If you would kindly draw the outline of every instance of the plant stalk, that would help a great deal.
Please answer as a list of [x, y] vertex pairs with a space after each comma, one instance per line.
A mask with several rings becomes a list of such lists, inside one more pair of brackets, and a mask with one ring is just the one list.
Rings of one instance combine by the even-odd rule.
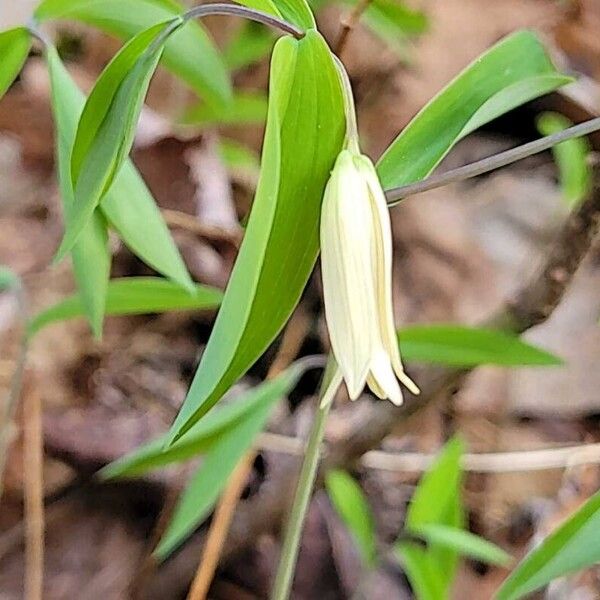
[[287, 600], [290, 594], [299, 551], [301, 535], [315, 481], [325, 427], [326, 422], [333, 398], [339, 387], [342, 379], [339, 370], [333, 361], [330, 361], [325, 373], [321, 390], [320, 400], [307, 444], [304, 458], [292, 507], [286, 529], [280, 560], [271, 595], [271, 600]]

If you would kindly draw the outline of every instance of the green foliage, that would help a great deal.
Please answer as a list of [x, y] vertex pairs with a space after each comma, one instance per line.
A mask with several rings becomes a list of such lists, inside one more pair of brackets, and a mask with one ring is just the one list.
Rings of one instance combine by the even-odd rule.
[[463, 529], [434, 523], [411, 528], [411, 533], [420, 537], [430, 545], [438, 545], [454, 551], [461, 555], [466, 556], [485, 563], [501, 566], [508, 566], [512, 561], [512, 557], [502, 549], [486, 540]]
[[248, 450], [256, 436], [263, 428], [276, 402], [289, 393], [310, 363], [306, 361], [300, 361], [272, 380], [264, 383], [244, 394], [233, 404], [213, 411], [170, 447], [165, 448], [165, 436], [150, 443], [105, 468], [100, 474], [103, 478], [128, 477], [139, 475], [151, 469], [200, 454], [204, 454], [202, 464], [183, 492], [172, 519], [156, 551], [158, 558], [163, 559], [185, 540], [209, 513], [238, 462]]
[[318, 251], [318, 227], [322, 194], [332, 165], [341, 147], [344, 130], [343, 105], [337, 72], [326, 44], [317, 32], [310, 30], [300, 42], [285, 36], [276, 43], [272, 63], [269, 105], [260, 179], [243, 242], [226, 291], [222, 306], [189, 393], [173, 427], [172, 435], [175, 440], [192, 426], [260, 356], [283, 327], [297, 303], [314, 265]]
[[204, 127], [218, 125], [238, 125], [263, 124], [267, 114], [267, 96], [261, 91], [245, 91], [234, 94], [231, 103], [216, 107], [203, 103], [189, 108], [182, 117], [181, 124]]
[[480, 365], [527, 366], [560, 365], [563, 361], [550, 353], [521, 341], [517, 336], [501, 331], [450, 324], [436, 324], [432, 325], [416, 325], [403, 328], [398, 333], [401, 351], [405, 360], [467, 367]]
[[27, 58], [31, 45], [31, 37], [26, 28], [18, 27], [0, 33], [0, 100], [19, 74]]
[[[100, 334], [109, 275], [110, 259], [107, 243], [106, 227], [108, 222], [115, 228], [129, 248], [150, 266], [181, 286], [191, 289], [192, 282], [173, 240], [151, 195], [131, 161], [127, 160], [112, 187], [93, 214], [91, 223], [86, 225], [71, 253], [77, 282], [86, 310], [86, 314], [96, 335]], [[50, 77], [52, 104], [56, 128], [58, 177], [65, 213], [69, 212], [74, 201], [71, 179], [70, 159], [75, 138], [77, 123], [84, 106], [85, 98], [65, 68], [53, 47], [47, 47], [46, 55]]]
[[529, 31], [521, 31], [507, 37], [482, 55], [461, 73], [424, 107], [387, 149], [378, 164], [378, 170], [383, 186], [389, 188], [420, 180], [427, 176], [459, 140], [480, 126], [523, 103], [568, 83], [571, 79], [558, 73], [550, 61], [537, 37]]
[[[406, 515], [405, 528], [408, 534], [418, 536], [418, 531], [431, 525], [441, 525], [454, 528], [462, 528], [464, 519], [460, 500], [462, 476], [460, 461], [463, 451], [463, 443], [456, 438], [448, 442], [436, 461], [424, 475], [415, 491]], [[426, 550], [416, 543], [401, 536], [394, 546], [394, 553], [402, 564], [419, 600], [446, 598], [457, 568], [459, 556], [455, 549], [448, 548], [448, 544], [431, 543]]]
[[229, 41], [223, 51], [223, 57], [227, 65], [230, 70], [238, 70], [257, 62], [267, 56], [271, 51], [275, 42], [275, 37], [272, 31], [262, 25], [251, 21], [248, 21], [243, 23], [239, 30]]
[[[168, 20], [183, 13], [183, 6], [173, 0], [44, 0], [35, 11], [35, 17], [40, 22], [58, 19], [77, 20], [91, 25], [120, 38], [126, 40], [158, 23]], [[231, 95], [231, 86], [224, 62], [204, 28], [195, 22], [191, 21], [187, 23], [168, 40], [163, 55], [163, 62], [171, 71], [183, 79], [207, 102], [215, 106], [227, 102]]]
[[0, 264], [0, 293], [13, 288], [19, 285], [19, 279], [17, 275], [10, 269]]
[[102, 198], [107, 193], [123, 165], [132, 146], [138, 119], [149, 84], [169, 34], [182, 24], [181, 18], [154, 26], [136, 35], [115, 56], [100, 76], [87, 101], [80, 119], [71, 156], [71, 172], [74, 190], [74, 203], [67, 220], [66, 232], [57, 254], [57, 261], [71, 249]]
[[[221, 292], [217, 289], [201, 285], [194, 286], [193, 291], [184, 290], [179, 286], [164, 279], [151, 277], [136, 277], [112, 279], [107, 286], [105, 311], [107, 315], [134, 315], [179, 310], [189, 310], [212, 309], [218, 307], [222, 296]], [[81, 294], [69, 297], [37, 314], [30, 323], [28, 329], [28, 335], [33, 336], [47, 325], [69, 319], [85, 315], [84, 299]]]
[[365, 568], [372, 568], [376, 562], [376, 535], [373, 514], [360, 486], [349, 473], [341, 470], [332, 470], [327, 473], [325, 481], [328, 494], [334, 508], [350, 532], [359, 550]]
[[600, 562], [600, 491], [593, 496], [578, 510], [525, 557], [508, 578], [495, 596], [496, 600], [517, 600], [548, 584], [552, 580], [591, 566]]
[[226, 166], [232, 173], [257, 180], [260, 173], [260, 160], [257, 154], [246, 146], [232, 140], [221, 138], [219, 142], [219, 151], [221, 158]]
[[[592, 171], [587, 161], [591, 148], [587, 138], [572, 138], [553, 147], [552, 152], [559, 171], [559, 178], [563, 196], [569, 207], [573, 208], [580, 204], [589, 194], [593, 184]], [[538, 130], [544, 135], [552, 135], [570, 127], [574, 124], [560, 113], [547, 112], [540, 115], [537, 121]]]

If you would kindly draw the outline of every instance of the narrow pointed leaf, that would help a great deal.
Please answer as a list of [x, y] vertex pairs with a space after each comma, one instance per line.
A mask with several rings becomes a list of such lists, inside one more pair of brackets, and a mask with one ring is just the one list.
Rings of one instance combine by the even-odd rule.
[[[164, 279], [151, 277], [128, 278], [114, 279], [109, 282], [107, 289], [105, 311], [107, 315], [135, 315], [180, 310], [189, 310], [212, 309], [219, 305], [222, 295], [219, 290], [206, 286], [196, 285], [192, 293]], [[32, 336], [47, 325], [84, 315], [84, 309], [81, 295], [75, 295], [67, 298], [36, 315], [29, 324], [28, 335]]]
[[552, 64], [537, 36], [530, 31], [521, 31], [506, 37], [482, 55], [463, 71], [422, 109], [385, 151], [378, 164], [378, 171], [385, 189], [424, 179], [431, 172], [458, 141], [478, 127], [522, 104], [570, 82], [570, 78], [560, 75]]
[[[185, 9], [181, 4], [172, 0], [44, 0], [35, 11], [35, 16], [39, 22], [57, 19], [77, 20], [86, 23], [125, 40], [156, 24], [183, 13]], [[206, 31], [198, 22], [189, 21], [167, 41], [162, 59], [163, 64], [190, 85], [205, 101], [215, 106], [228, 101], [231, 95], [231, 85], [224, 62]]]
[[172, 429], [172, 439], [179, 437], [213, 406], [237, 379], [255, 362], [281, 330], [297, 303], [315, 263], [318, 252], [318, 227], [323, 191], [332, 165], [341, 147], [344, 130], [343, 103], [338, 77], [329, 51], [320, 35], [309, 30], [302, 40], [283, 38], [277, 42], [272, 63], [269, 104], [260, 180], [243, 242], [226, 291], [222, 306], [189, 393]]
[[495, 596], [495, 600], [517, 600], [526, 596], [548, 584], [554, 579], [564, 576], [600, 563], [600, 491], [593, 496], [578, 510], [527, 555], [509, 576]]
[[[462, 472], [460, 466], [461, 457], [464, 450], [462, 440], [455, 438], [448, 442], [435, 462], [423, 476], [416, 489], [406, 514], [405, 528], [409, 533], [418, 532], [420, 527], [432, 524], [438, 524], [458, 528], [463, 526], [464, 517], [462, 508], [461, 497]], [[445, 545], [433, 544], [428, 549], [427, 555], [432, 563], [439, 569], [446, 589], [451, 585], [458, 565], [459, 554], [454, 550], [448, 549]]]
[[[141, 177], [131, 162], [127, 160], [109, 191], [101, 202], [99, 210], [109, 224], [114, 227], [128, 247], [149, 266], [185, 288], [192, 289], [193, 283], [178, 250], [154, 200]], [[73, 201], [70, 168], [70, 159], [78, 121], [85, 103], [85, 97], [67, 71], [53, 48], [48, 48], [47, 57], [51, 78], [53, 105], [57, 127], [59, 177], [63, 201], [70, 205]], [[82, 260], [82, 276], [97, 277], [106, 270], [98, 264], [92, 266]], [[97, 290], [96, 302], [105, 297], [101, 287], [90, 285], [89, 290]], [[96, 240], [99, 248], [101, 240]]]
[[107, 479], [112, 478], [135, 477], [142, 475], [151, 470], [188, 459], [206, 452], [218, 442], [220, 437], [233, 428], [237, 427], [242, 421], [251, 418], [254, 411], [283, 397], [290, 392], [305, 369], [305, 364], [299, 361], [278, 377], [263, 383], [243, 394], [231, 404], [227, 404], [212, 411], [174, 444], [166, 449], [165, 445], [167, 436], [163, 435], [137, 449], [124, 457], [112, 463], [100, 471], [100, 476]]
[[27, 58], [31, 45], [31, 37], [26, 28], [18, 27], [0, 33], [0, 100], [10, 86], [18, 76]]
[[374, 518], [366, 497], [356, 480], [347, 472], [339, 470], [333, 470], [326, 474], [325, 483], [328, 494], [334, 508], [341, 519], [350, 532], [360, 552], [365, 568], [372, 568], [376, 561], [376, 538]]
[[[592, 170], [588, 162], [588, 157], [591, 150], [590, 144], [587, 138], [573, 138], [557, 145], [552, 148], [553, 156], [559, 171], [559, 179], [563, 196], [569, 207], [574, 208], [583, 201], [592, 190], [593, 183]], [[538, 130], [544, 135], [550, 135], [563, 130], [573, 125], [571, 121], [559, 113], [547, 112], [539, 116], [537, 123]]]
[[520, 340], [517, 336], [502, 331], [449, 324], [408, 326], [398, 331], [398, 335], [402, 353], [405, 360], [410, 361], [459, 366], [495, 365], [508, 366], [553, 366], [563, 364], [561, 359], [550, 353]]
[[269, 387], [269, 394], [264, 393], [261, 402], [256, 404], [251, 412], [220, 436], [205, 455], [201, 466], [188, 485], [179, 501], [167, 530], [154, 553], [161, 560], [165, 558], [188, 537], [209, 513], [227, 482], [236, 465], [249, 449], [257, 435], [264, 427], [276, 401], [293, 388], [302, 370], [301, 365], [295, 365], [273, 381], [262, 385]]
[[435, 563], [424, 547], [414, 542], [406, 541], [397, 543], [394, 547], [394, 554], [403, 568], [418, 600], [446, 600], [448, 596], [448, 586], [441, 565]]
[[[111, 260], [108, 244], [108, 237], [106, 220], [100, 210], [96, 208], [71, 251], [74, 272], [81, 300], [81, 305], [96, 337], [100, 337], [104, 315]], [[50, 78], [52, 107], [56, 131], [56, 154], [58, 178], [64, 213], [67, 219], [73, 209], [74, 198], [70, 174], [70, 159], [74, 141], [77, 120], [83, 102], [70, 88], [76, 89], [54, 47], [46, 47], [46, 55]]]
[[420, 537], [428, 543], [445, 547], [455, 551], [460, 555], [493, 565], [506, 566], [512, 562], [512, 557], [496, 545], [466, 530], [439, 524], [431, 523], [412, 528], [411, 533]]
[[104, 195], [108, 192], [123, 165], [132, 146], [138, 119], [147, 90], [169, 33], [182, 24], [180, 18], [156, 25], [132, 38], [111, 61], [98, 80], [87, 101], [79, 123], [71, 158], [71, 171], [75, 194], [74, 208], [67, 222], [66, 231], [55, 260], [60, 260], [76, 241], [81, 231]]
[[253, 91], [237, 92], [230, 103], [215, 107], [204, 103], [191, 107], [186, 111], [181, 119], [181, 124], [192, 126], [237, 125], [263, 124], [267, 114], [267, 97], [263, 92]]

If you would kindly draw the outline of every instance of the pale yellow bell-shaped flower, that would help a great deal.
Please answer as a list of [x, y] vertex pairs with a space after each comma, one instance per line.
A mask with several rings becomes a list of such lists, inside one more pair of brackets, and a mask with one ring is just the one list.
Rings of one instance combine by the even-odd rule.
[[369, 158], [351, 150], [343, 150], [338, 157], [325, 191], [321, 216], [321, 260], [326, 320], [333, 353], [345, 382], [351, 399], [356, 399], [367, 385], [381, 399], [389, 398], [396, 405], [402, 404], [402, 395], [398, 379], [415, 395], [420, 391], [403, 370], [393, 318], [392, 299], [392, 243], [390, 219], [385, 197], [374, 167]]

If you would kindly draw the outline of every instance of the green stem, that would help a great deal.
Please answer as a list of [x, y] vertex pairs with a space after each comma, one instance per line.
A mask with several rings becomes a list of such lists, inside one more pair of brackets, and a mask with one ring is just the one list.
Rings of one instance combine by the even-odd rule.
[[341, 382], [341, 376], [336, 367], [334, 374], [330, 363], [324, 377], [321, 395], [321, 400], [315, 417], [307, 444], [304, 460], [300, 474], [294, 500], [285, 533], [281, 556], [270, 600], [287, 600], [290, 595], [299, 549], [301, 535], [316, 476], [327, 416], [331, 406], [331, 402]]

